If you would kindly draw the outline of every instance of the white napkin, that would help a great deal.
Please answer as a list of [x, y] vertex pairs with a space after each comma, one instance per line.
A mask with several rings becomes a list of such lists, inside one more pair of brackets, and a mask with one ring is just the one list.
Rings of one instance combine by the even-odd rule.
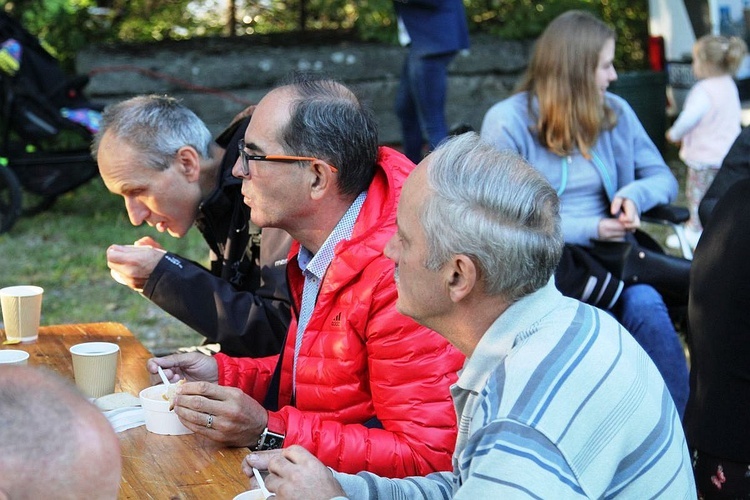
[[121, 432], [145, 424], [145, 418], [144, 411], [140, 404], [140, 399], [128, 393], [115, 393], [103, 396], [94, 400], [95, 405], [100, 408], [116, 432]]
[[117, 433], [146, 424], [145, 423], [145, 419], [144, 410], [140, 407], [127, 407], [104, 412], [105, 415], [114, 429]]

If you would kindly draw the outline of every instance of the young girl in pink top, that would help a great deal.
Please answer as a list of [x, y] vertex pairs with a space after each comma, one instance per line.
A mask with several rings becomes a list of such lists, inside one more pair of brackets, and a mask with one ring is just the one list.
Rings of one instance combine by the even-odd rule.
[[694, 44], [692, 70], [698, 81], [690, 90], [682, 111], [673, 125], [666, 133], [667, 140], [677, 144], [681, 143], [679, 156], [688, 167], [686, 186], [686, 195], [691, 215], [686, 225], [688, 239], [694, 248], [703, 230], [698, 215], [699, 203], [716, 175], [723, 159], [741, 130], [741, 106], [737, 88], [732, 76], [737, 70], [748, 48], [742, 38], [707, 35], [702, 37]]

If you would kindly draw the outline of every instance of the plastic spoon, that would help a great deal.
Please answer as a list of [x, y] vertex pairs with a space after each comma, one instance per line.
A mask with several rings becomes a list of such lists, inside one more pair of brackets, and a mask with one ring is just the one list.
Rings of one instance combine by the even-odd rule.
[[169, 402], [169, 411], [173, 411], [175, 403], [174, 402], [177, 385], [170, 383], [163, 370], [160, 366], [157, 366], [157, 370], [160, 377], [166, 389], [162, 396], [165, 400]]
[[253, 467], [253, 473], [256, 480], [260, 488], [265, 499], [267, 499], [272, 496], [275, 496], [275, 494], [270, 493], [268, 489], [266, 488], [265, 483], [258, 469]]
[[165, 386], [166, 389], [169, 390], [170, 383], [163, 370], [160, 366], [157, 366], [158, 373]]

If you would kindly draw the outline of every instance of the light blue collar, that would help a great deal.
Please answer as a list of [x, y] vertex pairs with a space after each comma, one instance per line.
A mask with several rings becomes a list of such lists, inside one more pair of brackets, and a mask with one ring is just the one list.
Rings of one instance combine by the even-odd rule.
[[[592, 161], [599, 173], [609, 200], [614, 199], [615, 190], [615, 186], [603, 162], [594, 150], [592, 150]], [[561, 160], [561, 184], [557, 191], [558, 198], [563, 194], [567, 186], [569, 169], [571, 160], [569, 155]]]

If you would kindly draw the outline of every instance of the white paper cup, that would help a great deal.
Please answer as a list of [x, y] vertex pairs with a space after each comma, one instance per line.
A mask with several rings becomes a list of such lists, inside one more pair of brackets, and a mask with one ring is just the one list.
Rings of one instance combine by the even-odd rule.
[[114, 392], [119, 354], [119, 346], [113, 343], [103, 342], [87, 342], [72, 346], [70, 350], [72, 358], [75, 381], [79, 389], [89, 398], [97, 398]]
[[6, 337], [8, 341], [32, 342], [38, 338], [38, 330], [40, 322], [43, 288], [37, 286], [19, 285], [0, 289], [0, 300]]
[[252, 489], [254, 490], [249, 490], [241, 493], [235, 496], [233, 500], [264, 500], [263, 493], [261, 489]]
[[175, 412], [169, 410], [170, 402], [163, 397], [166, 393], [166, 389], [163, 383], [142, 390], [139, 395], [142, 406], [144, 410], [145, 424], [148, 431], [158, 434], [167, 435], [180, 435], [193, 433], [192, 431], [184, 426]]
[[5, 349], [0, 351], [0, 364], [11, 365], [26, 365], [30, 354], [25, 351], [9, 349]]

